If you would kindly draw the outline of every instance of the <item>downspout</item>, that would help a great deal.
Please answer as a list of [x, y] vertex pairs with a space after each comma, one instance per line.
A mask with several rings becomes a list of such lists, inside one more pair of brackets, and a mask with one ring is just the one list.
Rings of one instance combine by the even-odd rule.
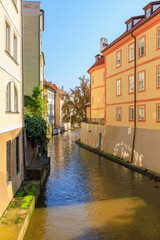
[[135, 146], [136, 132], [136, 38], [133, 34], [133, 32], [131, 32], [131, 35], [134, 39], [134, 126], [133, 139], [132, 148], [131, 159], [131, 163], [133, 163], [134, 151]]
[[91, 73], [90, 75], [90, 124], [91, 122]]
[[21, 0], [21, 59], [22, 57], [21, 62], [21, 71], [22, 87], [22, 124], [23, 128], [22, 132], [23, 136], [22, 135], [23, 141], [23, 162], [24, 174], [24, 178], [26, 178], [26, 170], [25, 155], [25, 135], [24, 120], [24, 69], [23, 62], [24, 64], [23, 58], [24, 60], [23, 55], [24, 46], [23, 43], [23, 32], [24, 34], [23, 29], [23, 0]]

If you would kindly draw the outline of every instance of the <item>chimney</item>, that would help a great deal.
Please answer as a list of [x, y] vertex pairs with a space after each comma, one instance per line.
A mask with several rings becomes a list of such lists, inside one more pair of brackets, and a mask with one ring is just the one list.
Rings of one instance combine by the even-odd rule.
[[106, 47], [108, 46], [108, 40], [105, 38], [101, 38], [100, 41], [100, 53], [102, 53], [102, 50]]

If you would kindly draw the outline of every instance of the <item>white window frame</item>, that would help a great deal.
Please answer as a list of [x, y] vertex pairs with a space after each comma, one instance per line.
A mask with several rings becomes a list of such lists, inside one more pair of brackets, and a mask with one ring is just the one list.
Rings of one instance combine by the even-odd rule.
[[134, 60], [134, 43], [133, 43], [129, 45], [129, 62]]
[[130, 75], [128, 79], [129, 83], [128, 82], [129, 89], [129, 93], [133, 93], [134, 91], [134, 75]]
[[157, 48], [160, 49], [160, 28], [158, 28], [157, 33]]
[[129, 109], [129, 121], [133, 121], [134, 119], [134, 106], [130, 106]]
[[9, 112], [11, 111], [11, 83], [10, 81], [7, 85], [6, 94], [6, 111]]
[[160, 122], [160, 104], [157, 104], [157, 111], [156, 109], [157, 113], [157, 122]]
[[18, 45], [16, 44], [18, 44], [18, 40], [16, 34], [13, 34], [13, 57], [17, 62], [17, 49]]
[[94, 96], [92, 96], [92, 105], [94, 105]]
[[[148, 18], [151, 14], [151, 8], [149, 8], [146, 12], [146, 18]], [[149, 13], [149, 14], [148, 15], [148, 13]]]
[[145, 55], [145, 37], [143, 37], [139, 39], [138, 44], [138, 56], [140, 57]]
[[121, 65], [121, 51], [118, 51], [116, 54], [116, 67], [120, 67]]
[[158, 66], [157, 69], [157, 88], [160, 88], [160, 66]]
[[18, 112], [18, 92], [16, 87], [14, 84], [14, 112]]
[[145, 89], [145, 72], [143, 71], [141, 72], [139, 72], [138, 75], [138, 91], [144, 91]]
[[10, 28], [10, 24], [6, 21], [5, 23], [6, 33], [6, 50], [9, 54], [10, 52], [10, 30], [11, 32]]
[[117, 79], [119, 80], [116, 80], [116, 96], [121, 96], [121, 79]]
[[128, 26], [128, 31], [131, 30], [132, 26], [132, 23], [129, 23]]
[[138, 120], [141, 121], [145, 121], [145, 106], [138, 106]]
[[116, 120], [119, 121], [121, 120], [121, 107], [117, 107], [116, 110]]

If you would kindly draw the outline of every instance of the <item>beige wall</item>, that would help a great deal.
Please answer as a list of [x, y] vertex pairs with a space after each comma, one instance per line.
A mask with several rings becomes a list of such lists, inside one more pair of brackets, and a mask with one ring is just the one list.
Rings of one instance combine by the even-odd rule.
[[[1, 83], [0, 92], [0, 147], [0, 189], [0, 216], [2, 214], [21, 184], [23, 180], [24, 176], [23, 165], [23, 137], [22, 130], [23, 124], [22, 107], [22, 65], [21, 24], [21, 0], [17, 0], [17, 8], [12, 1], [8, 0], [1, 0], [0, 3], [0, 69], [0, 85]], [[7, 170], [6, 147], [7, 141], [11, 141], [11, 181], [7, 182]], [[19, 163], [20, 171], [18, 174], [16, 171], [16, 137], [19, 137]], [[6, 95], [7, 85], [10, 81], [11, 88], [10, 99], [11, 105], [11, 109], [7, 113], [7, 99]], [[6, 51], [6, 21], [10, 28], [10, 36], [9, 38], [10, 48], [9, 52]], [[18, 102], [18, 108], [15, 112], [14, 106], [14, 86], [17, 90]], [[13, 43], [14, 35], [16, 35], [17, 39], [17, 59], [14, 59], [14, 47]]]
[[61, 106], [60, 91], [61, 90], [56, 90], [55, 105], [55, 127], [57, 128], [61, 127], [61, 108], [60, 110]]
[[[22, 144], [23, 140], [23, 136], [22, 129], [19, 129], [11, 131], [1, 134], [0, 135], [0, 146], [4, 146], [0, 148], [0, 154], [1, 158], [0, 169], [0, 190], [1, 188], [0, 195], [0, 216], [4, 211], [7, 206], [20, 186], [22, 182], [24, 177], [23, 156], [23, 146]], [[11, 140], [11, 176], [12, 181], [7, 182], [7, 165], [6, 167], [7, 161], [7, 155], [6, 157], [7, 150], [6, 145], [7, 141], [9, 141]], [[16, 170], [16, 137], [19, 137], [19, 153], [20, 171], [17, 175]]]
[[[0, 91], [0, 133], [5, 131], [7, 127], [14, 129], [14, 126], [20, 127], [22, 124], [22, 95], [21, 66], [21, 58], [22, 60], [21, 53], [21, 1], [19, 0], [17, 2], [18, 14], [12, 2], [8, 0], [0, 1], [0, 37], [0, 82], [1, 86]], [[6, 114], [6, 90], [8, 82], [11, 82], [12, 86], [11, 99], [11, 108], [12, 114]], [[10, 56], [6, 51], [5, 22], [7, 21], [10, 26]], [[18, 112], [13, 114], [14, 104], [14, 96], [13, 89], [14, 84], [18, 93]], [[13, 57], [13, 34], [15, 33], [17, 37], [17, 63]]]
[[[85, 144], [90, 146], [93, 148], [98, 148], [99, 144], [99, 133], [103, 134], [102, 135], [101, 148], [104, 152], [109, 153], [113, 155], [130, 161], [131, 157], [133, 138], [133, 128], [127, 127], [110, 126], [106, 126], [90, 124], [82, 123], [81, 132], [81, 141]], [[160, 135], [160, 131], [153, 130], [149, 129], [136, 129], [136, 139], [135, 144], [134, 157], [133, 161], [135, 165], [141, 166], [156, 172], [160, 173], [160, 157], [159, 159], [160, 153], [159, 143]]]
[[41, 13], [40, 8], [40, 2], [23, 2], [23, 30], [24, 34], [23, 38], [24, 48], [24, 94], [27, 95], [31, 95], [32, 93], [33, 88], [37, 86], [40, 86], [40, 80], [41, 76], [40, 75], [42, 72], [42, 70], [40, 74], [40, 65], [43, 63], [40, 63], [41, 47], [41, 39], [40, 18]]

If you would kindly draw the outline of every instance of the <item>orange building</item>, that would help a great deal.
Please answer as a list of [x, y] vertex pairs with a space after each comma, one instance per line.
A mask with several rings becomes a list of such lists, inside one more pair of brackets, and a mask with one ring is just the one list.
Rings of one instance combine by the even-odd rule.
[[[131, 17], [126, 23], [126, 31], [118, 38], [102, 50], [103, 55], [89, 70], [91, 78], [91, 118], [95, 119], [104, 117], [105, 124], [107, 127], [105, 132], [103, 128], [101, 148], [107, 152], [122, 157], [147, 168], [160, 172], [160, 167], [159, 158], [160, 152], [159, 147], [160, 131], [160, 1], [151, 2], [143, 8], [145, 15]], [[109, 136], [111, 142], [106, 142]], [[98, 141], [93, 147], [97, 147]]]

